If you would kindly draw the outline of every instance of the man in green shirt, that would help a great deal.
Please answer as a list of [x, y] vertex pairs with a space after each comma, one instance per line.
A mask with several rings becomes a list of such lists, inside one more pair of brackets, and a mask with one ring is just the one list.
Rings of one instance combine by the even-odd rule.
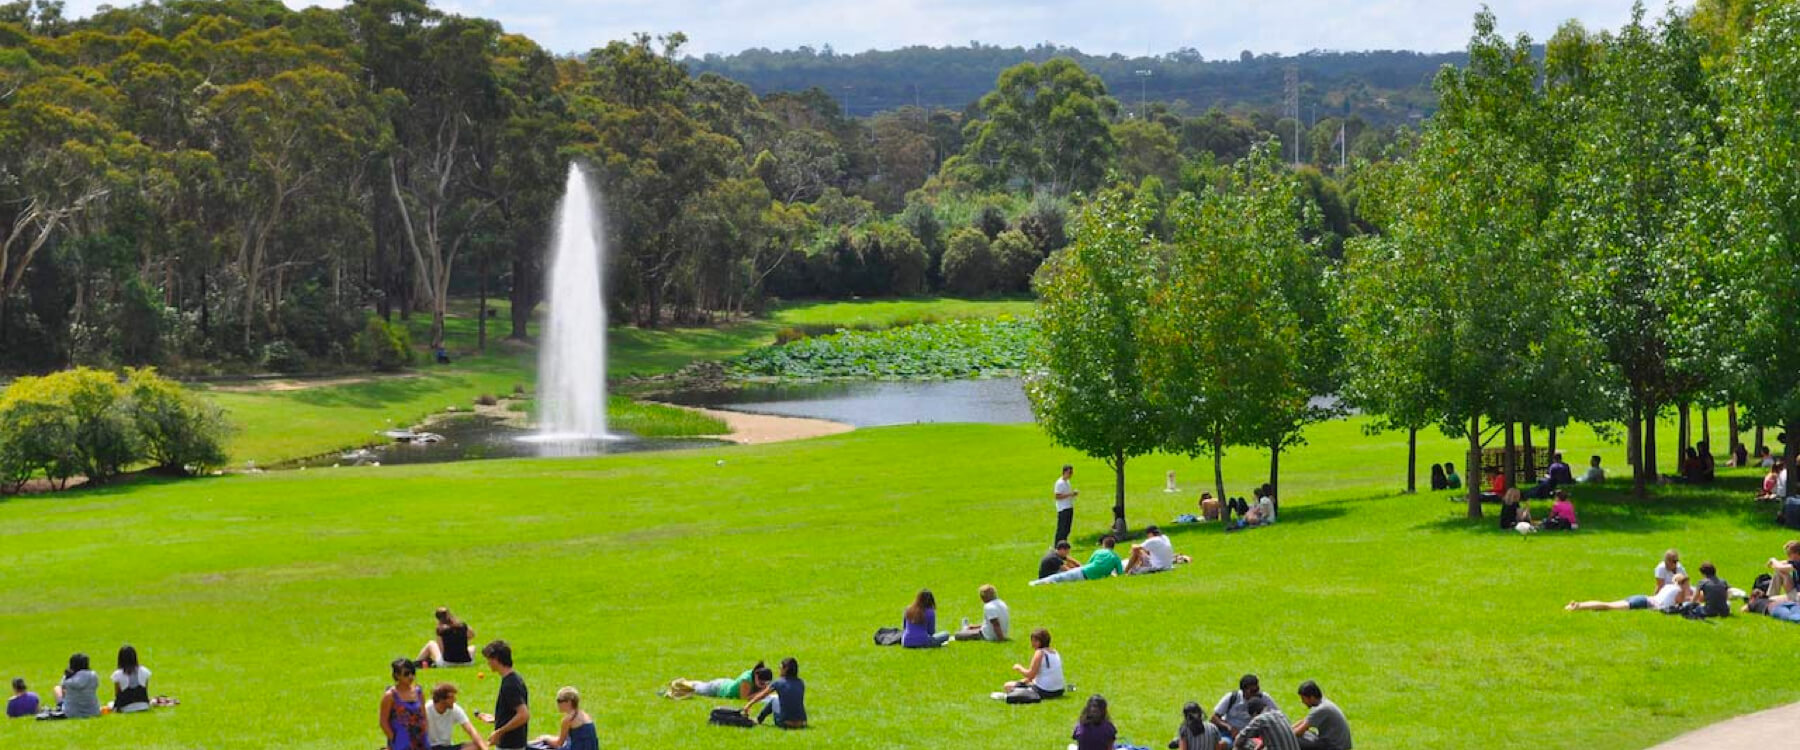
[[1032, 581], [1030, 585], [1037, 585], [1099, 579], [1122, 574], [1124, 570], [1123, 562], [1113, 549], [1116, 543], [1114, 536], [1108, 535], [1101, 539], [1101, 548], [1095, 552], [1083, 566]]

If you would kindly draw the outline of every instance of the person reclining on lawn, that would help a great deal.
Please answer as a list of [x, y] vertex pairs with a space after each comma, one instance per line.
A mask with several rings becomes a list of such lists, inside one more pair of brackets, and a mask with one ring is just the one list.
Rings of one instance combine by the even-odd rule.
[[1169, 540], [1156, 525], [1149, 525], [1145, 530], [1147, 537], [1143, 544], [1132, 546], [1125, 570], [1126, 575], [1138, 575], [1162, 572], [1172, 569], [1174, 564], [1189, 562], [1189, 557], [1175, 553]]
[[1741, 611], [1746, 614], [1762, 614], [1791, 623], [1800, 624], [1800, 603], [1770, 598], [1762, 589], [1753, 589], [1750, 593], [1748, 601]]
[[1633, 595], [1624, 600], [1612, 601], [1589, 601], [1581, 602], [1571, 601], [1564, 608], [1568, 611], [1606, 611], [1652, 609], [1661, 611], [1692, 600], [1695, 593], [1690, 586], [1688, 576], [1684, 574], [1677, 574], [1671, 583], [1666, 585], [1653, 596]]
[[1101, 538], [1101, 549], [1097, 550], [1082, 567], [1065, 571], [1031, 581], [1029, 585], [1038, 585], [1100, 579], [1124, 573], [1123, 563], [1114, 550], [1117, 541], [1111, 534]]

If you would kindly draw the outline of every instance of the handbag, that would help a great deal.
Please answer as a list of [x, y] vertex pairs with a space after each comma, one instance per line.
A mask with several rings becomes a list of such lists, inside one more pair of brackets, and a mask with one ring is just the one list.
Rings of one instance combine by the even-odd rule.
[[708, 723], [713, 725], [744, 728], [756, 727], [756, 722], [739, 709], [724, 707], [717, 707], [712, 710], [709, 716]]

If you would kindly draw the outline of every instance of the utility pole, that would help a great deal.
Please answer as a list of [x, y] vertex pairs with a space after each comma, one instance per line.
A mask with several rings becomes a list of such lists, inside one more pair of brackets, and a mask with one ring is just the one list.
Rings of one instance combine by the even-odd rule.
[[1284, 116], [1292, 118], [1294, 122], [1294, 156], [1293, 163], [1297, 166], [1300, 162], [1300, 124], [1299, 85], [1299, 73], [1297, 65], [1290, 64], [1286, 69], [1284, 75]]
[[1146, 118], [1147, 82], [1153, 73], [1150, 69], [1141, 69], [1135, 71], [1135, 75], [1140, 78], [1140, 108], [1138, 112], [1139, 119]]
[[844, 85], [844, 104], [843, 106], [845, 119], [848, 120], [852, 117], [850, 109], [850, 97], [853, 85]]

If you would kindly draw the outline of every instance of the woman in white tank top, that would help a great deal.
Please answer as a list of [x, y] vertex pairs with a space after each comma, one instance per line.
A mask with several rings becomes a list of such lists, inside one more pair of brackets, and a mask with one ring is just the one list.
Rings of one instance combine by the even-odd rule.
[[1031, 631], [1030, 640], [1034, 648], [1034, 653], [1029, 667], [1017, 664], [1012, 667], [1024, 679], [1006, 682], [1003, 688], [1004, 698], [1011, 702], [1032, 702], [1046, 698], [1061, 697], [1066, 686], [1061, 655], [1050, 647], [1051, 637], [1047, 630], [1039, 628]]

